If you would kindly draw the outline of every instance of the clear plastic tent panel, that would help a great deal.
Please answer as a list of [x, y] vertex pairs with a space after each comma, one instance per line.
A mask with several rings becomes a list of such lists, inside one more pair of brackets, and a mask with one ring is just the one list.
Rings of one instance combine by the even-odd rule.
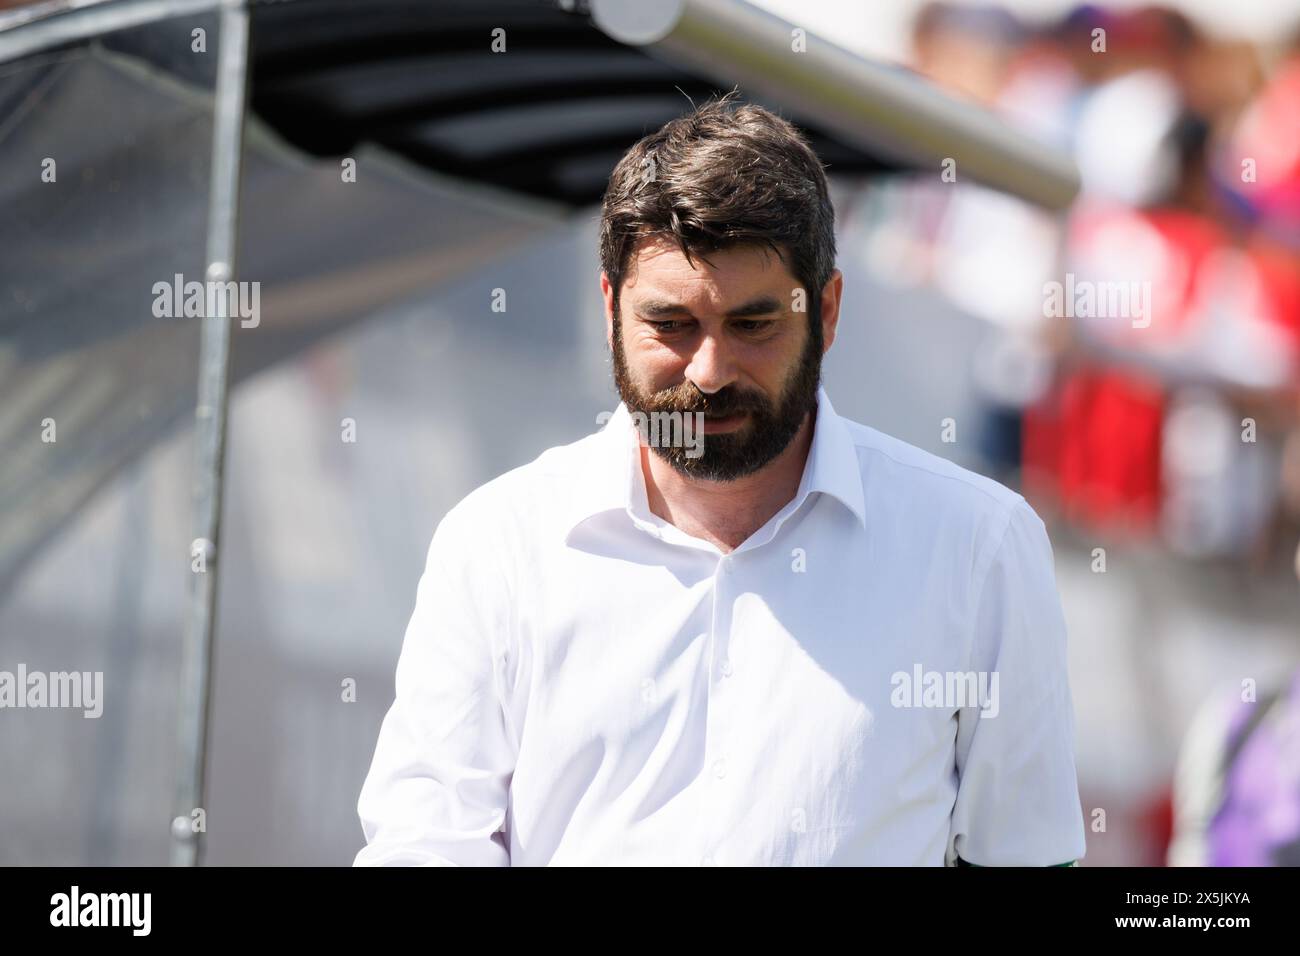
[[33, 703], [31, 674], [81, 674], [79, 707], [69, 684], [47, 686], [44, 707], [8, 707], [0, 720], [1, 814], [0, 864], [157, 864], [167, 861], [180, 656], [188, 584], [191, 458], [200, 319], [158, 315], [156, 284], [203, 279], [218, 25], [215, 15], [193, 15], [124, 30], [0, 65], [0, 377], [0, 671], [28, 675], [25, 702]]

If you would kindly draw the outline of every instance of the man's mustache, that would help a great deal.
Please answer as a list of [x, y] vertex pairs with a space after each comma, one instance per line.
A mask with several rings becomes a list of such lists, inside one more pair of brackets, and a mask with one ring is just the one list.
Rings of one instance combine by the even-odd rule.
[[653, 394], [648, 400], [646, 411], [663, 412], [701, 413], [713, 417], [725, 417], [744, 412], [770, 412], [770, 405], [765, 396], [758, 393], [740, 390], [730, 386], [712, 394], [703, 393], [690, 382], [685, 382], [680, 385]]

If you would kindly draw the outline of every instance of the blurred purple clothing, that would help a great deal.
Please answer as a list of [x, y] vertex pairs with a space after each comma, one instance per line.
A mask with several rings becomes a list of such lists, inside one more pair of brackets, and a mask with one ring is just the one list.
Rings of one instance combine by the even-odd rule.
[[1300, 866], [1300, 671], [1282, 692], [1239, 706], [1232, 716], [1224, 759], [1223, 800], [1208, 829], [1209, 864], [1215, 866]]

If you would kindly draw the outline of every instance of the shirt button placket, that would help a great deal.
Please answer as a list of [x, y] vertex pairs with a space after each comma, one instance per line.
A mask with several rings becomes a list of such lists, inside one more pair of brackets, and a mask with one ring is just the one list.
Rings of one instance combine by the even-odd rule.
[[[710, 649], [712, 662], [712, 655], [721, 654], [716, 673], [722, 677], [731, 676], [732, 667], [729, 656], [729, 646], [731, 591], [730, 583], [734, 576], [733, 558], [727, 554], [720, 559], [718, 587], [715, 592], [714, 641]], [[726, 646], [718, 648], [719, 640], [726, 640]]]
[[724, 782], [729, 767], [725, 752], [728, 701], [730, 695], [723, 690], [722, 680], [731, 675], [733, 668], [728, 654], [731, 625], [731, 608], [733, 597], [734, 559], [725, 554], [719, 561], [714, 590], [711, 640], [707, 651], [711, 678], [709, 682], [709, 704], [707, 712], [706, 747], [708, 780], [703, 783], [705, 787], [703, 820], [704, 830], [702, 865], [708, 866], [717, 865], [716, 822], [721, 821], [728, 812], [730, 789]]

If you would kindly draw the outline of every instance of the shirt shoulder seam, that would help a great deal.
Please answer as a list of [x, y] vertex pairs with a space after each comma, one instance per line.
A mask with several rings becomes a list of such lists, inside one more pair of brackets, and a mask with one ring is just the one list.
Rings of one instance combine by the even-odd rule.
[[[1004, 504], [1000, 496], [985, 488], [978, 482], [961, 474], [948, 474], [939, 468], [902, 460], [879, 446], [862, 442], [855, 438], [853, 442], [855, 449], [860, 449], [877, 454], [902, 467], [914, 470], [919, 470], [939, 478], [957, 482], [978, 492], [995, 504]], [[1015, 497], [1017, 503], [1023, 497], [1008, 487], [1007, 492]], [[959, 470], [962, 467], [951, 462], [946, 463]], [[971, 477], [980, 477], [971, 472]]]

